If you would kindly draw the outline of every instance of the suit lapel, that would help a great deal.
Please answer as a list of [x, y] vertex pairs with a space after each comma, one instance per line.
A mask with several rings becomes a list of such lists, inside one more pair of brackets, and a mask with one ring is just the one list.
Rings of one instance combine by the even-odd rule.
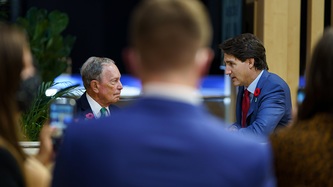
[[255, 100], [253, 96], [253, 98], [252, 101], [251, 101], [249, 110], [247, 114], [247, 117], [251, 115], [252, 114], [257, 103], [253, 100]]
[[86, 92], [83, 96], [82, 100], [81, 101], [81, 105], [82, 103], [81, 107], [82, 111], [87, 112], [92, 112], [92, 110], [88, 102], [86, 95]]
[[244, 86], [240, 86], [239, 88], [238, 86], [238, 92], [236, 102], [236, 120], [238, 124], [241, 124], [242, 118], [242, 102], [244, 90]]
[[116, 106], [118, 105], [111, 104], [109, 107], [110, 115], [112, 115], [112, 112], [120, 110], [120, 107]]
[[78, 112], [80, 113], [83, 118], [85, 118], [87, 114], [92, 113], [93, 113], [91, 108], [89, 104], [86, 96], [86, 92], [84, 93], [83, 94], [80, 99], [77, 100], [78, 103], [77, 103], [80, 108]]
[[[255, 108], [257, 108], [258, 102], [260, 95], [256, 98], [252, 95], [253, 96], [252, 100], [250, 104], [250, 107], [248, 112], [247, 117], [251, 115], [254, 111]], [[263, 86], [266, 81], [268, 76], [269, 76], [269, 74], [265, 69], [257, 84], [256, 88], [258, 88], [262, 89]]]
[[265, 83], [270, 73], [265, 70], [264, 71], [258, 82], [257, 87], [258, 88], [260, 88], [261, 89]]

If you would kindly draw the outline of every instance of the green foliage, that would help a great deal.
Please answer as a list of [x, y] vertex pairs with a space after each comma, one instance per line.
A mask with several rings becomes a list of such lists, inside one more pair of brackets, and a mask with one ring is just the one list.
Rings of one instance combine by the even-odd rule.
[[10, 4], [6, 1], [2, 1], [0, 0], [0, 21], [6, 21], [8, 18], [8, 13], [9, 5], [7, 4]]
[[56, 10], [49, 12], [44, 9], [39, 9], [35, 7], [31, 7], [28, 11], [25, 17], [20, 17], [16, 20], [16, 24], [17, 24], [25, 29], [29, 37], [30, 41], [31, 50], [44, 82], [54, 81], [55, 78], [66, 71], [68, 64], [69, 55], [76, 39], [76, 37], [70, 35], [62, 36], [62, 33], [66, 28], [69, 22], [69, 19], [67, 14], [63, 12]]
[[[48, 82], [44, 82], [39, 86], [37, 96], [33, 102], [31, 109], [23, 114], [21, 119], [21, 123], [24, 135], [26, 135], [26, 138], [33, 141], [37, 141], [39, 137], [39, 133], [42, 127], [42, 126], [49, 117], [49, 109], [50, 103], [54, 101], [57, 97], [69, 97], [76, 98], [76, 92], [81, 91], [77, 89], [79, 85], [72, 85], [69, 83], [64, 82], [60, 83], [55, 83], [52, 81]], [[49, 97], [45, 95], [46, 91], [50, 88], [60, 86], [58, 85], [62, 84], [67, 87], [60, 90], [54, 95]]]
[[49, 117], [49, 109], [50, 103], [56, 99], [56, 98], [66, 96], [66, 97], [73, 96], [75, 90], [78, 86], [66, 85], [67, 87], [57, 92], [54, 96], [50, 97], [45, 95], [46, 90], [59, 84], [67, 84], [65, 83], [54, 83], [54, 79], [66, 71], [68, 64], [69, 55], [76, 39], [76, 37], [69, 35], [63, 36], [63, 31], [67, 28], [69, 21], [68, 15], [66, 13], [56, 10], [49, 12], [44, 9], [39, 9], [35, 7], [31, 7], [26, 13], [25, 17], [20, 17], [16, 20], [16, 24], [26, 30], [29, 39], [31, 51], [34, 57], [35, 62], [41, 75], [43, 83], [39, 87], [37, 95], [29, 111], [25, 112], [22, 116], [21, 121], [22, 130], [27, 139], [34, 141], [38, 140], [40, 130], [45, 122]]

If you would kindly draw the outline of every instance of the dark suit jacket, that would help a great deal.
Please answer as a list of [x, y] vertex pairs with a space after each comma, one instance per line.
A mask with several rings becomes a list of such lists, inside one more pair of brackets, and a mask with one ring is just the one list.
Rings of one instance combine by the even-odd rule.
[[165, 99], [149, 97], [136, 100], [133, 104], [124, 107], [107, 118], [84, 121], [79, 125], [72, 125], [68, 127], [66, 135], [56, 161], [53, 180], [53, 187], [71, 187], [75, 186], [86, 187], [103, 187], [107, 186], [128, 187], [134, 186], [151, 187], [206, 187], [223, 186], [252, 187], [275, 186], [275, 179], [272, 172], [271, 164], [271, 153], [268, 145], [262, 145], [226, 131], [223, 127], [223, 122], [214, 117], [203, 107], [194, 106], [189, 104]]
[[[86, 92], [84, 92], [79, 99], [76, 100], [76, 118], [81, 119], [86, 119], [86, 115], [89, 113], [93, 113], [91, 108], [89, 104], [86, 96]], [[119, 107], [115, 105], [110, 105], [109, 108], [110, 114], [111, 116], [113, 112], [120, 109], [119, 108]]]
[[[251, 136], [262, 136], [266, 138], [276, 129], [286, 126], [291, 121], [292, 115], [292, 107], [291, 96], [289, 87], [285, 81], [277, 75], [266, 71], [264, 71], [261, 77], [258, 82], [257, 87], [261, 90], [259, 96], [252, 99], [248, 113], [246, 121], [248, 126], [239, 130], [240, 133]], [[236, 123], [234, 124], [240, 128], [241, 121], [242, 101], [244, 91], [244, 87], [242, 85], [238, 90], [237, 100], [236, 105]]]

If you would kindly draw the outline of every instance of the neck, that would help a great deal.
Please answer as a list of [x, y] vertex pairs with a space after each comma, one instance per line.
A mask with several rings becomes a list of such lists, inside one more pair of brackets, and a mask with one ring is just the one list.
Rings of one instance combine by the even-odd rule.
[[174, 73], [170, 72], [172, 73], [152, 73], [146, 74], [143, 76], [141, 76], [141, 82], [143, 86], [150, 83], [158, 83], [175, 84], [182, 85], [196, 89], [199, 87], [201, 79], [197, 76], [193, 76], [194, 73], [192, 71], [192, 75], [188, 73], [184, 72], [183, 74], [179, 73]]
[[249, 81], [246, 86], [245, 84], [245, 87], [248, 87], [258, 76], [263, 70], [260, 70], [256, 69], [253, 71], [252, 72], [249, 77]]
[[107, 107], [112, 103], [108, 104], [108, 103], [106, 104], [103, 102], [102, 101], [96, 93], [91, 90], [86, 90], [86, 93], [94, 100], [102, 107]]

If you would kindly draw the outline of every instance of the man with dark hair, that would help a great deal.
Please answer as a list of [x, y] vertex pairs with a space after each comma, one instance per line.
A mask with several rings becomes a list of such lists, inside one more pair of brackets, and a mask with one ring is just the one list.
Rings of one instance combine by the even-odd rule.
[[268, 66], [266, 60], [265, 48], [260, 40], [254, 35], [249, 33], [245, 33], [229, 39], [223, 42], [220, 46], [220, 48], [224, 54], [225, 74], [229, 75], [234, 86], [239, 86], [238, 91], [236, 107], [236, 123], [231, 125], [230, 130], [238, 132], [242, 134], [266, 139], [269, 135], [278, 129], [287, 125], [291, 121], [292, 113], [292, 108], [290, 91], [289, 87], [284, 80], [277, 75], [273, 73], [268, 72]]

